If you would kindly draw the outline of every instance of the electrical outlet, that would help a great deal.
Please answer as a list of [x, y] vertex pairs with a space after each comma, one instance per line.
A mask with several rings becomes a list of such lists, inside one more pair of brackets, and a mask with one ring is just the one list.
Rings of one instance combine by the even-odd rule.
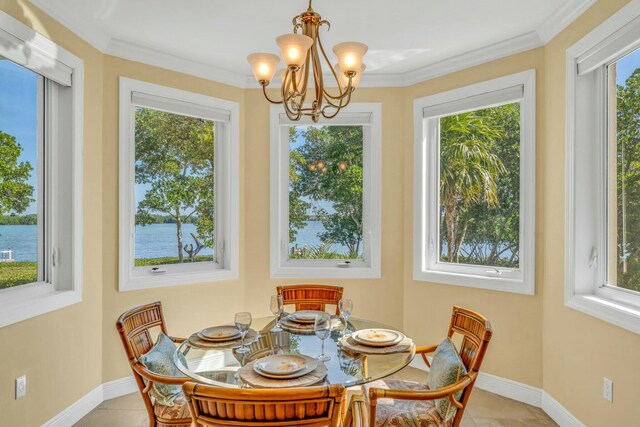
[[613, 381], [605, 377], [604, 380], [604, 385], [603, 390], [604, 396], [603, 396], [607, 401], [612, 402], [613, 396]]
[[26, 375], [22, 375], [15, 380], [15, 398], [16, 400], [21, 398], [25, 396], [26, 394]]

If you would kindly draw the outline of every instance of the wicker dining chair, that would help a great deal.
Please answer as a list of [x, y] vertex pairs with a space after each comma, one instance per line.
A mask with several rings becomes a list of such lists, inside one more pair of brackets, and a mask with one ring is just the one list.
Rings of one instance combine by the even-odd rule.
[[327, 285], [313, 284], [297, 284], [299, 285], [277, 286], [277, 294], [282, 296], [284, 305], [295, 304], [295, 311], [302, 310], [316, 310], [325, 311], [327, 304], [336, 306], [336, 310], [335, 314], [339, 314], [338, 302], [342, 299], [343, 291], [343, 287]]
[[160, 301], [148, 304], [125, 311], [118, 319], [116, 325], [135, 379], [142, 396], [149, 418], [149, 427], [190, 427], [192, 422], [188, 409], [188, 405], [181, 395], [174, 406], [166, 406], [154, 404], [150, 391], [154, 383], [177, 385], [182, 385], [190, 378], [184, 377], [175, 377], [160, 375], [150, 371], [141, 363], [140, 358], [152, 348], [154, 344], [152, 333], [158, 329], [176, 343], [184, 342], [184, 338], [177, 338], [168, 336]]
[[[409, 419], [417, 425], [431, 426], [458, 427], [461, 421], [492, 335], [491, 324], [485, 317], [473, 311], [455, 306], [452, 314], [448, 334], [452, 340], [456, 334], [462, 337], [459, 354], [468, 373], [454, 383], [442, 388], [430, 390], [427, 386], [400, 380], [387, 380], [377, 381], [363, 388], [363, 395], [357, 395], [351, 400], [344, 422], [344, 427], [380, 427], [394, 424], [390, 417]], [[442, 420], [434, 405], [434, 400], [448, 398], [453, 406], [457, 409], [454, 416], [447, 420]], [[421, 355], [426, 365], [431, 367], [426, 354], [434, 353], [438, 345], [417, 347], [416, 353]], [[389, 400], [378, 403], [378, 399], [393, 399], [392, 404], [388, 404]], [[459, 401], [453, 396], [462, 391]]]
[[188, 402], [195, 427], [227, 427], [232, 426], [253, 427], [302, 426], [339, 427], [342, 402], [345, 390], [342, 385], [317, 386], [298, 388], [274, 389], [232, 389], [188, 382], [183, 385], [183, 390]]

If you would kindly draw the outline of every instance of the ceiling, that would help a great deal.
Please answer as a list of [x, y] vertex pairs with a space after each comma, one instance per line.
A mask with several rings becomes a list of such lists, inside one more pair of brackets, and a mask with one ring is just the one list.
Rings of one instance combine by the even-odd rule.
[[[363, 78], [363, 85], [404, 85], [486, 61], [543, 45], [596, 1], [592, 0], [395, 0], [314, 0], [313, 8], [332, 24], [329, 32], [323, 30], [321, 37], [326, 49], [341, 41], [362, 41], [370, 47], [364, 61], [368, 68]], [[293, 17], [306, 9], [308, 0], [30, 0], [36, 5], [103, 52], [208, 78], [242, 87], [251, 85], [250, 68], [246, 60], [246, 55], [257, 51], [279, 53], [274, 40], [277, 35], [291, 32]]]

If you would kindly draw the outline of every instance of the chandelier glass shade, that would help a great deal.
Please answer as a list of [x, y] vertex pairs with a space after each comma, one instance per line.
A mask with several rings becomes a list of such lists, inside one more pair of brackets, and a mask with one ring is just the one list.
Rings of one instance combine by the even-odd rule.
[[[281, 53], [281, 57], [286, 67], [279, 72], [281, 83], [281, 93], [279, 99], [271, 99], [268, 95], [266, 89], [275, 76], [280, 57], [270, 53], [253, 53], [246, 58], [251, 65], [253, 74], [262, 87], [265, 98], [273, 104], [282, 104], [289, 120], [296, 121], [307, 115], [315, 123], [322, 117], [329, 119], [333, 118], [350, 102], [352, 93], [358, 86], [365, 67], [362, 60], [368, 49], [367, 45], [357, 42], [346, 42], [335, 45], [333, 51], [338, 59], [338, 64], [332, 67], [321, 41], [319, 31], [322, 26], [330, 27], [330, 23], [313, 10], [310, 2], [307, 10], [293, 19], [293, 33], [279, 36], [276, 41]], [[337, 91], [328, 91], [324, 83], [323, 64], [328, 70], [327, 74], [335, 80]], [[311, 76], [313, 80], [313, 88], [310, 83]], [[313, 91], [313, 100], [310, 96]]]

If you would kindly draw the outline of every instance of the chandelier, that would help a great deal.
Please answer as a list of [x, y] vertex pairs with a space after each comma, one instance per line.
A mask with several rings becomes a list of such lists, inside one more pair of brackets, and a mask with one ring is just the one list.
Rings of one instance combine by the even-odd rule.
[[[265, 98], [271, 103], [283, 105], [288, 118], [293, 121], [298, 121], [304, 116], [309, 116], [315, 123], [322, 117], [330, 119], [336, 116], [342, 108], [349, 104], [351, 95], [358, 85], [365, 66], [361, 61], [368, 49], [367, 45], [357, 42], [346, 42], [335, 45], [333, 51], [338, 59], [338, 63], [332, 67], [320, 39], [319, 31], [322, 26], [330, 27], [330, 23], [313, 10], [310, 1], [307, 11], [293, 18], [293, 34], [285, 34], [276, 38], [276, 42], [281, 51], [282, 58], [287, 68], [280, 70], [281, 84], [281, 94], [279, 99], [273, 100], [268, 95], [266, 89], [274, 77], [280, 58], [276, 55], [268, 53], [253, 53], [246, 58], [251, 65], [253, 74], [262, 87]], [[326, 64], [337, 85], [337, 93], [331, 93], [326, 90], [323, 79], [322, 62]], [[310, 104], [305, 104], [310, 86], [308, 81], [311, 74], [314, 82], [313, 99]]]

